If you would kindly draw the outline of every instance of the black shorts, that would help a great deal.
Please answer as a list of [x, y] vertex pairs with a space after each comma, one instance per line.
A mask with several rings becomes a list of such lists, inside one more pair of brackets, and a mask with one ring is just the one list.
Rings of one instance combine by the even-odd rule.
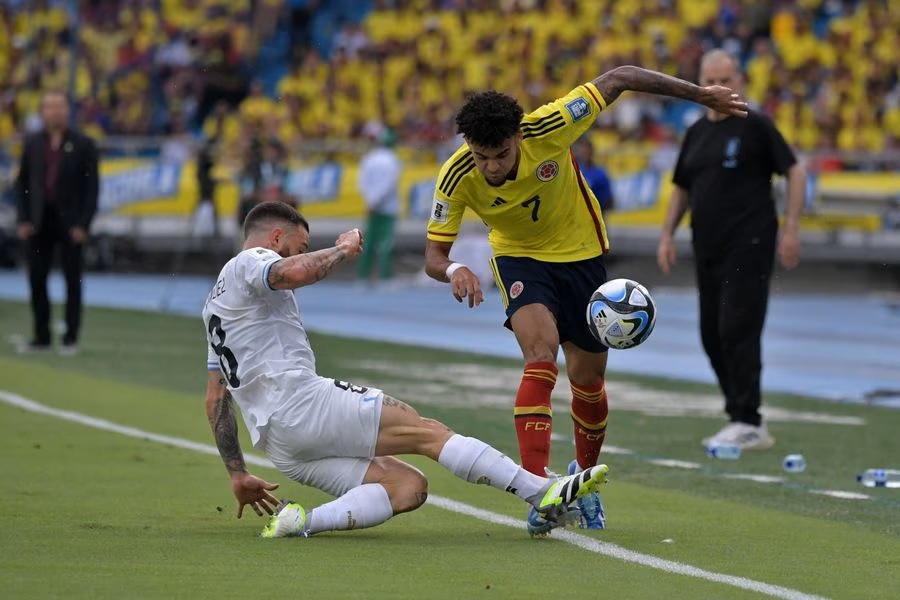
[[507, 317], [504, 326], [511, 329], [509, 318], [521, 307], [530, 304], [541, 304], [547, 307], [556, 319], [560, 342], [569, 341], [581, 349], [590, 352], [606, 352], [607, 348], [595, 339], [589, 331], [586, 319], [587, 306], [592, 293], [608, 279], [604, 259], [600, 256], [575, 262], [561, 263], [545, 262], [526, 257], [499, 256], [492, 259], [491, 264]]

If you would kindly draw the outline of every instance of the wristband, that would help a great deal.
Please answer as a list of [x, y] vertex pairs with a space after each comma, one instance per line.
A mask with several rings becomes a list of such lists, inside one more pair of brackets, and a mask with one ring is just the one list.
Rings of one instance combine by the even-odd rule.
[[452, 275], [460, 268], [466, 267], [466, 265], [456, 262], [452, 262], [447, 268], [445, 272], [448, 280], [452, 279]]

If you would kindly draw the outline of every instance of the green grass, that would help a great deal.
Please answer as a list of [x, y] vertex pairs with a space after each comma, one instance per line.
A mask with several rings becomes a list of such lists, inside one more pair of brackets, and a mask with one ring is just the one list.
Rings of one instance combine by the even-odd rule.
[[[262, 521], [253, 515], [236, 521], [226, 476], [217, 457], [87, 427], [0, 404], [0, 450], [3, 454], [4, 480], [0, 503], [0, 585], [4, 597], [197, 597], [296, 596], [334, 598], [467, 597], [537, 598], [553, 594], [640, 598], [750, 598], [758, 594], [694, 578], [670, 574], [592, 553], [558, 541], [532, 541], [523, 532], [428, 506], [374, 529], [324, 535], [308, 540], [256, 540]], [[603, 490], [611, 528], [586, 534], [631, 550], [707, 569], [831, 597], [891, 598], [900, 583], [900, 492], [857, 488], [851, 474], [899, 456], [900, 412], [870, 407], [830, 404], [804, 398], [771, 396], [766, 403], [789, 409], [863, 417], [864, 427], [779, 422], [771, 427], [779, 442], [777, 451], [749, 454], [732, 463], [712, 461], [699, 454], [697, 440], [719, 424], [702, 417], [655, 417], [613, 407], [608, 443], [634, 450], [635, 456], [607, 455], [613, 482]], [[52, 407], [75, 411], [152, 432], [211, 444], [203, 407], [205, 347], [200, 319], [93, 308], [87, 311], [82, 355], [17, 357], [7, 345], [0, 346], [0, 388]], [[410, 377], [362, 364], [371, 357], [405, 365], [480, 366], [500, 371], [519, 369], [517, 361], [383, 344], [373, 344], [312, 335], [321, 373], [386, 388], [410, 389]], [[422, 411], [515, 456], [509, 409], [441, 406], [406, 397]], [[460, 482], [426, 459], [410, 458], [429, 475], [432, 493], [516, 518], [524, 517], [523, 507], [514, 497]], [[784, 485], [767, 485], [721, 478], [726, 471], [779, 475], [781, 454], [795, 448], [806, 454], [810, 468]], [[24, 304], [0, 302], [0, 336], [27, 333], [29, 315]], [[282, 485], [281, 493], [311, 506], [328, 499], [322, 493], [291, 483], [275, 471], [256, 469], [261, 475]], [[710, 393], [708, 386], [628, 377], [643, 387], [678, 392]], [[874, 501], [851, 501], [810, 494], [809, 488], [873, 492]], [[649, 465], [650, 456], [702, 462], [704, 469], [689, 471]], [[554, 466], [561, 469], [571, 451], [564, 442], [553, 447]], [[569, 426], [560, 418], [556, 430], [566, 432]]]

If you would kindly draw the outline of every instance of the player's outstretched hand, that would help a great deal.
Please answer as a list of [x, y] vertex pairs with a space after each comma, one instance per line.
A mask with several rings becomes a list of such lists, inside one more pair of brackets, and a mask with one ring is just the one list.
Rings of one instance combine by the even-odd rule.
[[700, 94], [696, 101], [718, 112], [735, 116], [746, 117], [748, 113], [748, 106], [746, 102], [740, 98], [740, 95], [734, 92], [729, 88], [715, 85], [700, 88]]
[[241, 518], [245, 506], [249, 505], [256, 514], [262, 517], [264, 512], [271, 516], [281, 500], [269, 493], [278, 488], [278, 483], [270, 483], [248, 473], [233, 473], [231, 480], [232, 489], [237, 502], [236, 518]]
[[355, 228], [339, 235], [334, 245], [342, 250], [347, 258], [354, 258], [362, 252], [363, 244], [363, 239], [361, 231], [357, 228]]
[[458, 302], [462, 302], [464, 299], [468, 299], [468, 306], [472, 308], [482, 303], [483, 299], [483, 294], [478, 277], [470, 270], [466, 267], [459, 267], [453, 274], [450, 281], [451, 292]]

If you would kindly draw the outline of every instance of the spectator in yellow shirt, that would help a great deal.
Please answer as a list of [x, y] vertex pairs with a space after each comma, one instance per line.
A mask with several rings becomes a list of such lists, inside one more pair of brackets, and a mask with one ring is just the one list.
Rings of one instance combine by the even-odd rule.
[[242, 118], [247, 121], [253, 123], [259, 123], [265, 115], [273, 113], [276, 109], [275, 103], [269, 97], [265, 95], [261, 82], [255, 80], [250, 83], [249, 93], [239, 105], [239, 111]]

